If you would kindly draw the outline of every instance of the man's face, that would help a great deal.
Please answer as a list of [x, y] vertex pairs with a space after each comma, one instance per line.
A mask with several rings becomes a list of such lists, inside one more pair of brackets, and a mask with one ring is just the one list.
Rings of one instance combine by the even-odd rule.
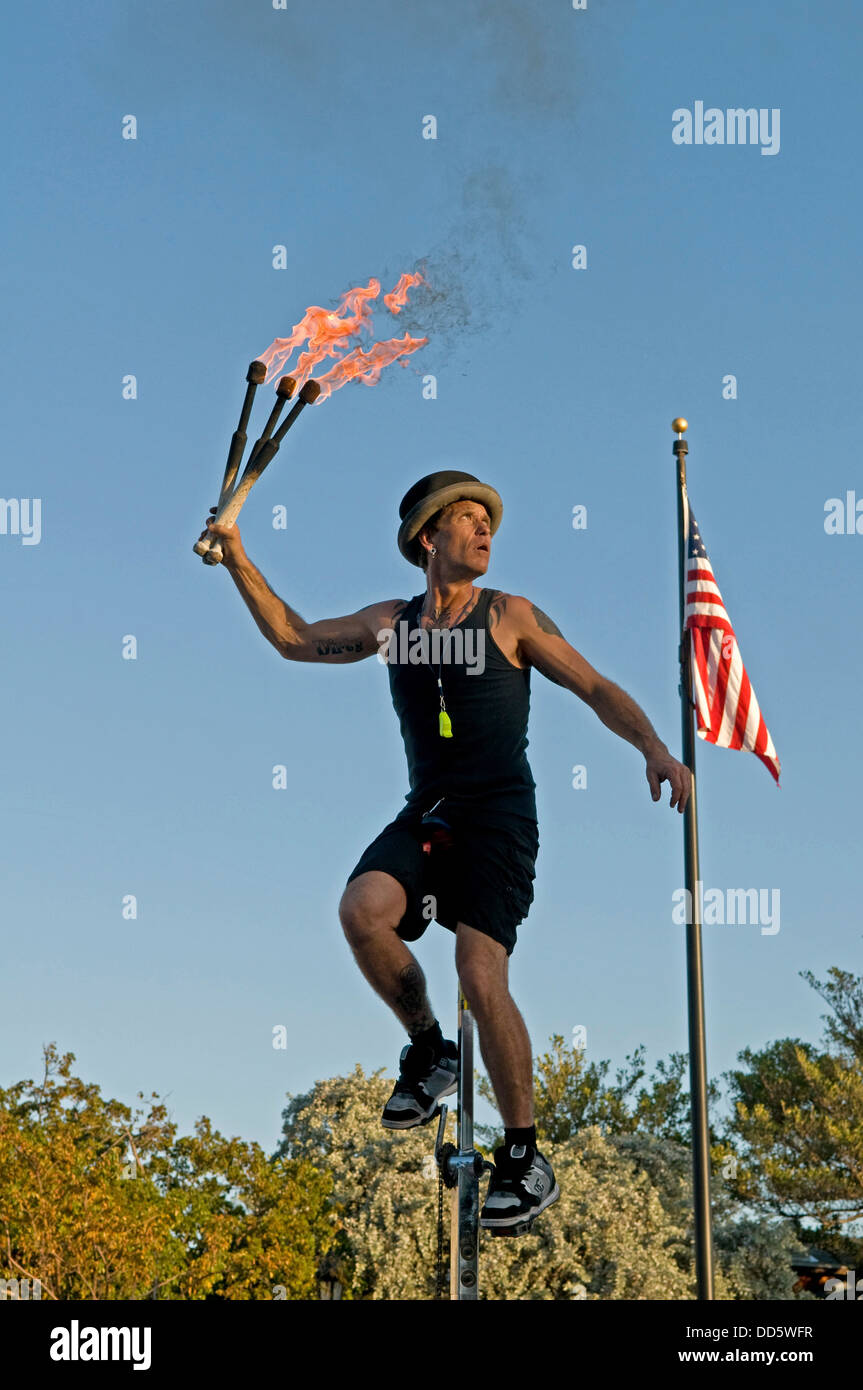
[[490, 558], [491, 532], [489, 513], [481, 503], [466, 500], [454, 503], [446, 508], [438, 522], [432, 541], [447, 570], [465, 574], [480, 575], [486, 572]]

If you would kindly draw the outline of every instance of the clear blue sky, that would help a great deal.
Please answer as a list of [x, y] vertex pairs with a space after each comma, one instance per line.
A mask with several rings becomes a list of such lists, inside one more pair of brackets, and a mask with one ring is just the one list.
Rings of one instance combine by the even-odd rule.
[[[629, 691], [678, 753], [676, 540], [672, 416], [689, 417], [691, 499], [784, 772], [780, 791], [755, 757], [698, 745], [702, 873], [707, 886], [781, 889], [780, 933], [748, 925], [704, 928], [710, 1074], [732, 1066], [738, 1050], [788, 1034], [817, 1039], [823, 1007], [797, 972], [861, 968], [859, 692], [863, 670], [856, 603], [863, 567], [863, 536], [825, 536], [824, 501], [863, 487], [859, 447], [859, 12], [849, 3], [623, 4], [467, 0], [445, 6], [335, 0], [276, 12], [269, 3], [47, 3], [7, 15], [1, 94], [6, 170], [0, 342], [5, 399], [0, 496], [43, 499], [40, 544], [2, 534], [2, 1084], [37, 1073], [43, 1041], [77, 1053], [79, 1072], [121, 1099], [159, 1090], [184, 1130], [205, 1112], [221, 1130], [275, 1144], [285, 1095], [361, 1064], [395, 1071], [404, 1033], [357, 971], [336, 919], [338, 896], [361, 851], [403, 804], [407, 771], [383, 667], [375, 661], [334, 669], [288, 665], [261, 638], [225, 571], [204, 567], [190, 549], [215, 496], [249, 361], [312, 305], [428, 257], [442, 295], [429, 347], [374, 390], [351, 385], [306, 415], [245, 509], [241, 528], [247, 549], [277, 591], [310, 620], [420, 590], [421, 576], [396, 551], [397, 502], [415, 479], [441, 466], [463, 467], [497, 486], [506, 506], [487, 581], [539, 603], [594, 665]], [[529, 755], [538, 787], [541, 844], [534, 904], [511, 962], [511, 981], [535, 1047], [585, 1024], [590, 1057], [618, 1061], [643, 1042], [651, 1061], [686, 1046], [684, 930], [671, 924], [671, 894], [682, 881], [682, 819], [650, 799], [641, 757], [571, 695], [534, 675]], [[695, 105], [781, 109], [781, 149], [673, 144], [671, 112]], [[447, 1033], [455, 1027], [453, 937], [435, 924], [416, 949]], [[438, 375], [438, 399], [423, 400], [419, 370]], [[288, 765], [290, 789], [272, 790], [273, 765]], [[123, 894], [138, 896], [138, 920], [122, 919]], [[288, 529], [272, 530], [271, 507], [288, 506]], [[572, 765], [588, 767], [587, 790], [571, 789]], [[570, 526], [576, 503], [589, 507], [586, 532]], [[437, 116], [438, 140], [420, 138], [424, 115]], [[271, 1048], [276, 1024], [288, 1027], [288, 1051]], [[137, 117], [138, 140], [120, 138], [125, 115]], [[574, 244], [587, 246], [587, 269], [570, 267]], [[287, 246], [288, 269], [271, 268], [275, 244]], [[125, 635], [137, 637], [138, 660], [121, 659]], [[737, 376], [738, 399], [722, 399], [724, 375]], [[137, 376], [138, 400], [121, 398], [127, 373]]]

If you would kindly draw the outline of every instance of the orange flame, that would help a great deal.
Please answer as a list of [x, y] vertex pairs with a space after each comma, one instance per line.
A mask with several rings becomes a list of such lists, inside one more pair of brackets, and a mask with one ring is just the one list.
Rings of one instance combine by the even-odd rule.
[[409, 289], [419, 284], [427, 283], [420, 272], [412, 273], [408, 272], [401, 275], [394, 290], [384, 296], [384, 303], [390, 312], [394, 314], [399, 313], [407, 301]]
[[370, 349], [356, 348], [326, 373], [316, 378], [321, 387], [320, 402], [324, 399], [351, 380], [359, 380], [368, 385], [376, 384], [384, 367], [413, 353], [428, 342], [428, 338], [412, 338], [406, 333], [402, 339], [396, 338], [374, 344]]
[[[343, 355], [350, 346], [349, 340], [370, 329], [373, 316], [373, 302], [380, 294], [381, 283], [372, 276], [367, 285], [346, 291], [335, 311], [311, 305], [287, 338], [277, 338], [259, 358], [267, 367], [266, 381], [272, 381], [283, 375], [294, 350], [306, 344], [290, 372], [300, 387], [312, 374], [315, 367], [327, 358], [336, 359], [336, 365], [321, 376], [315, 376], [322, 388], [319, 400], [323, 400], [350, 380], [360, 380], [367, 384], [375, 384], [385, 366], [410, 354], [427, 343], [428, 338], [412, 338], [406, 333], [402, 339], [394, 338], [365, 348], [357, 346]], [[394, 289], [383, 298], [391, 313], [398, 313], [407, 302], [409, 289], [425, 282], [421, 274], [408, 272], [401, 275]]]

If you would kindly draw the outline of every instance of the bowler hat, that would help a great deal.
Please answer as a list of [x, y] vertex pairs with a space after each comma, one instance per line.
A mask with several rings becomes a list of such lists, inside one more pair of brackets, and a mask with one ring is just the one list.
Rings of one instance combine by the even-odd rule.
[[399, 508], [401, 523], [398, 534], [398, 546], [403, 556], [413, 564], [419, 566], [422, 547], [417, 538], [420, 530], [432, 516], [451, 503], [462, 500], [474, 500], [484, 504], [489, 514], [491, 534], [494, 535], [500, 524], [503, 508], [502, 501], [496, 490], [468, 473], [455, 470], [442, 470], [426, 476], [417, 482], [404, 496]]

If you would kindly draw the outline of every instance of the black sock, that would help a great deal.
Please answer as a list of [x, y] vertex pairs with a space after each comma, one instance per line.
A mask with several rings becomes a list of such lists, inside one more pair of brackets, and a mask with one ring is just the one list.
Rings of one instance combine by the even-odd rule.
[[504, 1146], [508, 1154], [512, 1145], [522, 1145], [529, 1149], [537, 1150], [536, 1130], [535, 1125], [528, 1128], [505, 1128]]
[[430, 1028], [411, 1036], [411, 1044], [430, 1047], [436, 1059], [442, 1054], [444, 1041], [439, 1023], [436, 1019], [434, 1023]]

